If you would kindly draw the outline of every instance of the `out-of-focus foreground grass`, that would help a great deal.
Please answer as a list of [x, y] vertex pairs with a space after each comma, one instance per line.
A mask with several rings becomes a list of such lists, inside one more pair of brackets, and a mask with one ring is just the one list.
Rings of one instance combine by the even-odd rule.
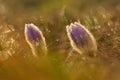
[[[120, 72], [120, 1], [118, 0], [90, 0], [92, 1], [86, 0], [0, 0], [0, 80], [56, 80], [120, 80], [120, 76], [119, 78]], [[73, 54], [67, 62], [65, 62], [65, 60], [68, 54], [71, 50], [71, 47], [67, 36], [66, 29], [66, 25], [68, 25], [72, 22], [77, 21], [79, 20], [82, 25], [86, 26], [87, 30], [88, 28], [94, 36], [97, 42], [98, 49], [96, 57], [89, 57], [89, 55], [87, 61], [82, 60], [80, 55], [75, 52], [73, 52]], [[43, 57], [35, 58], [32, 55], [32, 53], [29, 46], [26, 41], [24, 35], [24, 27], [25, 23], [33, 23], [39, 27], [42, 31], [46, 39], [46, 41], [48, 49], [48, 53], [47, 57]]]

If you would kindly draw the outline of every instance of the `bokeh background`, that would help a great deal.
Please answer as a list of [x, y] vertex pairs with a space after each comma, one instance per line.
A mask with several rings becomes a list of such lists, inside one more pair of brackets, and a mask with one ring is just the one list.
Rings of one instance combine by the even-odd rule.
[[[119, 78], [120, 72], [120, 0], [0, 0], [0, 80], [27, 80], [25, 79], [32, 80], [120, 80], [120, 76]], [[68, 61], [66, 64], [65, 60], [68, 54], [71, 50], [71, 46], [69, 41], [68, 38], [66, 30], [66, 25], [68, 25], [72, 22], [76, 22], [74, 21], [78, 21], [88, 29], [92, 33], [95, 38], [97, 42], [98, 49], [97, 54], [97, 56], [91, 58], [86, 61], [81, 60], [81, 59], [80, 55], [75, 52], [72, 53], [74, 53]], [[36, 25], [40, 28], [44, 35], [45, 36], [48, 49], [48, 57], [42, 58], [37, 59], [33, 57], [30, 48], [25, 39], [24, 32], [24, 28], [26, 23], [32, 23]]]

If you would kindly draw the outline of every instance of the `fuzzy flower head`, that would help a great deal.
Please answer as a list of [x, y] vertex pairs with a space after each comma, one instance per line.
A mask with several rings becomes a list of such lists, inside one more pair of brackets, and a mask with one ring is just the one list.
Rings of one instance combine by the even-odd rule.
[[44, 37], [42, 32], [38, 27], [31, 23], [32, 24], [25, 24], [25, 36], [27, 43], [28, 43], [32, 50], [33, 55], [37, 55], [35, 54], [40, 52], [38, 51], [42, 52], [42, 53], [47, 51], [46, 44], [45, 37]]
[[71, 23], [70, 26], [68, 26], [66, 27], [68, 36], [70, 41], [71, 45], [73, 48], [75, 50], [81, 54], [84, 53], [89, 53], [93, 52], [91, 53], [96, 52], [97, 48], [97, 46], [94, 38], [92, 34], [82, 25], [77, 22], [74, 23]]
[[39, 41], [41, 39], [41, 35], [42, 35], [40, 30], [33, 24], [25, 24], [25, 32], [27, 40], [31, 42], [35, 41]]

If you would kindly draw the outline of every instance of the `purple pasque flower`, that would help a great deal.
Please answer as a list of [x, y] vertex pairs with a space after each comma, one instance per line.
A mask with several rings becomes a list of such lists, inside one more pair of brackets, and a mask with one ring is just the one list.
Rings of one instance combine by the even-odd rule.
[[38, 27], [31, 23], [32, 24], [25, 24], [25, 37], [27, 42], [31, 48], [33, 55], [36, 56], [36, 54], [41, 52], [46, 54], [47, 49], [46, 44], [45, 37], [44, 37], [42, 32]]
[[39, 41], [41, 38], [41, 31], [33, 24], [25, 24], [25, 32], [27, 40], [31, 41], [29, 42]]
[[66, 27], [68, 36], [72, 47], [74, 47], [72, 48], [81, 54], [84, 53], [91, 53], [96, 52], [97, 48], [96, 42], [92, 34], [82, 25], [77, 22], [73, 23], [71, 23], [69, 27], [69, 25]]

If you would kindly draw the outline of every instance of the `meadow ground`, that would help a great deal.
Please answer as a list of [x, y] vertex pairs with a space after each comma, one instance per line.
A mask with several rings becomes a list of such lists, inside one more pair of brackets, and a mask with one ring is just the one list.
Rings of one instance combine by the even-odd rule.
[[[86, 0], [58, 0], [60, 1], [54, 0], [11, 0], [13, 1], [7, 0], [0, 0], [0, 80], [56, 80], [120, 80], [120, 24], [120, 1], [118, 0], [90, 0], [92, 1]], [[82, 58], [77, 52], [73, 51], [72, 53], [73, 53], [71, 57], [65, 62], [67, 56], [72, 49], [72, 48], [69, 41], [66, 30], [66, 25], [70, 25], [68, 24], [72, 23], [76, 21], [78, 21], [83, 25], [92, 33], [96, 40], [98, 48], [98, 51], [96, 52], [97, 56], [96, 57], [88, 56], [90, 55], [84, 56], [88, 58], [86, 60], [82, 60]], [[32, 54], [30, 46], [27, 44], [24, 33], [24, 28], [26, 23], [32, 23], [38, 26], [39, 30], [40, 28], [46, 40], [48, 50], [48, 54], [45, 58], [40, 56], [36, 59]], [[37, 53], [38, 55], [41, 53]]]

